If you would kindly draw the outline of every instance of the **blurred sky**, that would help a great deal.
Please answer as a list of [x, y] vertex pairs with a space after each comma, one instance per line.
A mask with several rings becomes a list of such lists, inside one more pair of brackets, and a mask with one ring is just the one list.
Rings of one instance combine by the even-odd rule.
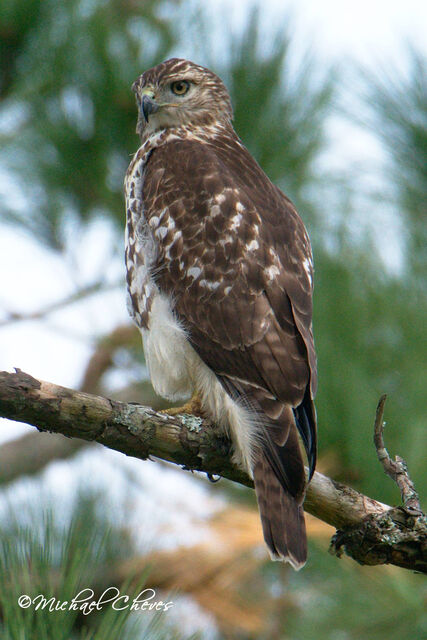
[[[261, 18], [263, 22], [278, 25], [290, 11], [295, 28], [295, 46], [303, 51], [310, 45], [325, 63], [339, 62], [347, 58], [375, 66], [392, 61], [397, 66], [405, 64], [402, 54], [405, 43], [412, 42], [426, 50], [427, 3], [416, 0], [407, 0], [403, 3], [396, 0], [360, 0], [356, 3], [343, 0], [303, 0], [288, 2], [270, 0], [262, 3]], [[102, 221], [93, 224], [82, 237], [76, 235], [68, 260], [45, 251], [21, 233], [2, 227], [0, 238], [0, 321], [4, 310], [25, 312], [34, 311], [73, 292], [75, 288], [95, 281], [108, 265], [109, 279], [113, 281], [121, 278], [124, 274], [122, 255], [112, 262], [110, 256], [114, 239], [113, 232]], [[111, 294], [95, 296], [89, 303], [76, 304], [51, 316], [48, 322], [23, 322], [0, 329], [0, 368], [9, 370], [17, 366], [37, 377], [70, 386], [77, 386], [86, 361], [90, 355], [95, 337], [112, 329], [119, 323], [128, 321], [123, 290]], [[228, 19], [233, 28], [239, 28], [253, 3], [245, 0], [210, 0], [209, 9], [214, 17], [220, 7], [226, 7]], [[365, 138], [356, 136], [352, 144], [345, 147], [353, 162], [360, 161], [366, 149]], [[3, 179], [0, 183], [0, 197], [6, 197], [11, 184]], [[337, 121], [335, 135], [339, 140], [341, 129]], [[0, 440], [7, 437], [4, 428], [0, 433]]]
[[[384, 55], [388, 58], [399, 57], [399, 51], [406, 39], [411, 42], [416, 43], [422, 48], [427, 49], [426, 29], [427, 25], [427, 4], [421, 0], [360, 0], [356, 2], [349, 0], [296, 0], [292, 2], [284, 2], [280, 0], [268, 0], [262, 5], [264, 10], [279, 20], [290, 8], [295, 18], [298, 35], [304, 42], [311, 42], [321, 54], [328, 58], [338, 59], [342, 56], [349, 55], [369, 64]], [[232, 0], [237, 15], [243, 15], [247, 7], [253, 5], [250, 1]], [[222, 0], [217, 0], [210, 4], [220, 4]]]

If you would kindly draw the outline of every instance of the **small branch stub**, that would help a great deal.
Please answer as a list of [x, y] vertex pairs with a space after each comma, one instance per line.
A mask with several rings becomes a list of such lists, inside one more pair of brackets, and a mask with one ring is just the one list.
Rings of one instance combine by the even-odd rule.
[[400, 488], [403, 506], [390, 509], [382, 514], [366, 516], [358, 525], [337, 531], [331, 541], [330, 552], [340, 558], [343, 551], [359, 563], [363, 565], [392, 564], [427, 574], [427, 519], [421, 510], [419, 498], [408, 472], [406, 462], [398, 455], [393, 462], [385, 446], [383, 435], [385, 424], [383, 420], [386, 395], [382, 395], [377, 406], [374, 428], [374, 442], [378, 458], [387, 474]]
[[378, 458], [382, 465], [386, 474], [398, 485], [401, 495], [404, 508], [412, 515], [417, 515], [422, 514], [419, 498], [414, 485], [409, 475], [407, 466], [405, 460], [396, 454], [394, 462], [391, 458], [385, 446], [383, 434], [385, 426], [383, 419], [386, 395], [382, 395], [377, 406], [374, 428], [374, 442]]

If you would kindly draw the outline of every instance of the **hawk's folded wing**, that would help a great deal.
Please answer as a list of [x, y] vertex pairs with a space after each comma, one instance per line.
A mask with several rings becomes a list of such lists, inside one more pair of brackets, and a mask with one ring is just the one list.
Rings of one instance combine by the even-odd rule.
[[[158, 245], [155, 278], [160, 291], [169, 294], [174, 302], [174, 312], [187, 332], [188, 338], [204, 362], [214, 371], [230, 395], [244, 396], [261, 403], [263, 412], [273, 418], [283, 404], [295, 408], [295, 419], [309, 457], [310, 467], [314, 467], [316, 446], [315, 417], [312, 401], [316, 387], [316, 361], [311, 324], [312, 306], [312, 255], [307, 233], [291, 202], [272, 184], [243, 146], [236, 140], [234, 147], [229, 141], [200, 144], [190, 140], [174, 141], [153, 151], [147, 163], [143, 191], [144, 212]], [[274, 441], [282, 446], [288, 437], [287, 433], [274, 433]]]

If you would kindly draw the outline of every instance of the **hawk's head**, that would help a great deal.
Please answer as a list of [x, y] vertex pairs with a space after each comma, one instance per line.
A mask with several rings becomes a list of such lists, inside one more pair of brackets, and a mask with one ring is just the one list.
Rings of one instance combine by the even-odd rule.
[[227, 90], [220, 78], [208, 69], [184, 59], [172, 58], [143, 73], [134, 83], [132, 87], [136, 95], [139, 112], [137, 131], [144, 138], [156, 130], [183, 125], [205, 125], [217, 123], [225, 125], [230, 124], [232, 117], [232, 108], [230, 98]]

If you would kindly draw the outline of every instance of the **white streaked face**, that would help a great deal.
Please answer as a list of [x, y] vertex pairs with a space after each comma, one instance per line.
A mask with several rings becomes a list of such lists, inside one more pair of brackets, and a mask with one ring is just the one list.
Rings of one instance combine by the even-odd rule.
[[230, 124], [232, 116], [231, 106], [227, 90], [220, 79], [209, 71], [208, 75], [203, 68], [185, 61], [186, 64], [171, 65], [170, 72], [167, 67], [168, 62], [164, 63], [145, 73], [138, 79], [134, 85], [139, 113], [137, 131], [141, 136], [146, 137], [158, 129], [187, 125], [207, 125], [220, 122]]

